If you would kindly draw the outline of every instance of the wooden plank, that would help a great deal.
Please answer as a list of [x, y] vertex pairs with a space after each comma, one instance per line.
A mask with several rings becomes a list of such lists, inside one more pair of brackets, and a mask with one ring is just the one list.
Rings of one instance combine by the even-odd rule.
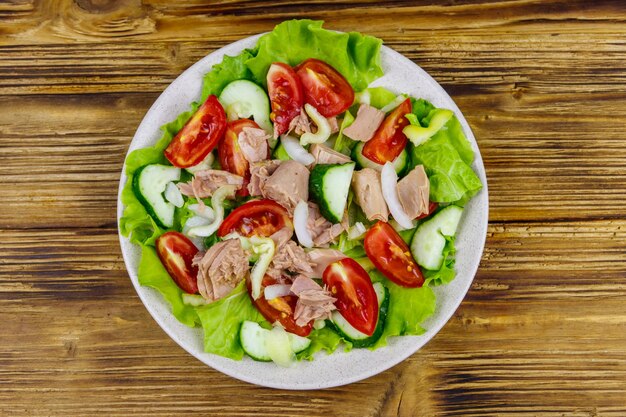
[[[201, 364], [173, 343], [156, 325], [135, 295], [120, 256], [115, 229], [41, 230], [2, 229], [0, 236], [5, 246], [0, 262], [0, 319], [5, 325], [0, 328], [0, 410], [7, 415], [89, 415], [106, 410], [113, 416], [129, 414], [162, 416], [189, 411], [227, 415], [276, 415], [288, 408], [290, 415], [321, 416], [335, 413], [339, 401], [348, 416], [401, 415], [495, 415], [503, 413], [583, 413], [593, 409], [599, 415], [618, 416], [626, 412], [620, 401], [626, 390], [626, 285], [622, 282], [626, 274], [626, 220], [598, 222], [491, 224], [486, 249], [479, 273], [464, 303], [438, 336], [408, 361], [378, 376], [347, 387], [314, 392], [273, 391], [239, 383]], [[590, 408], [572, 409], [572, 404], [581, 404], [581, 397]], [[89, 397], [89, 405], [75, 400], [84, 395]], [[229, 404], [236, 392], [237, 407]], [[113, 394], [123, 385], [125, 394]]]

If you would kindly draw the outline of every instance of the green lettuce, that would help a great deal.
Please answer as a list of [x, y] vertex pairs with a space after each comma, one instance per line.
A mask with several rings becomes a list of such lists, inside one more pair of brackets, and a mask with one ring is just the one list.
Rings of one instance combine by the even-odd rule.
[[[441, 203], [463, 203], [477, 193], [482, 187], [480, 180], [471, 167], [474, 155], [469, 142], [463, 133], [461, 125], [456, 117], [452, 117], [445, 126], [424, 143], [416, 147], [412, 147], [411, 158], [413, 166], [423, 164], [430, 181], [430, 200]], [[424, 122], [428, 123], [428, 115]]]
[[343, 131], [353, 123], [355, 119], [349, 110], [344, 113], [344, 117], [340, 126], [339, 131], [333, 146], [334, 150], [349, 155], [357, 142], [343, 135]]
[[425, 331], [420, 325], [425, 319], [434, 313], [436, 297], [433, 291], [429, 286], [425, 285], [420, 288], [408, 288], [402, 287], [390, 281], [377, 270], [374, 270], [369, 273], [373, 282], [381, 282], [388, 288], [390, 295], [390, 301], [383, 334], [372, 348], [374, 349], [386, 345], [388, 337], [407, 335], [417, 335], [421, 334]]
[[198, 319], [198, 317], [194, 308], [183, 303], [182, 298], [183, 292], [172, 279], [167, 271], [162, 264], [154, 248], [150, 246], [142, 245], [142, 250], [140, 263], [138, 269], [138, 280], [141, 285], [150, 287], [159, 291], [167, 302], [171, 305], [173, 314], [179, 321], [188, 326], [194, 326]]
[[297, 355], [298, 359], [312, 360], [316, 352], [323, 350], [330, 354], [337, 349], [342, 341], [342, 338], [333, 330], [326, 326], [321, 329], [314, 329], [308, 337], [311, 341], [309, 347]]
[[[412, 108], [412, 113], [420, 122], [428, 116], [432, 110], [436, 109], [430, 102], [424, 99], [419, 99], [411, 98]], [[421, 124], [413, 121], [410, 123], [417, 125]], [[426, 123], [421, 125], [425, 127], [429, 124]]]
[[247, 292], [245, 281], [242, 281], [228, 296], [210, 304], [195, 308], [204, 331], [204, 351], [236, 360], [242, 360], [244, 353], [239, 338], [239, 330], [242, 322], [247, 320], [259, 323], [266, 322], [261, 314], [254, 306]]
[[273, 31], [262, 36], [257, 43], [258, 51], [255, 57], [248, 60], [246, 64], [258, 82], [266, 85], [266, 75], [271, 64], [275, 62], [283, 62], [293, 66], [309, 58], [316, 58], [328, 63], [344, 76], [356, 91], [363, 90], [374, 80], [384, 75], [380, 64], [380, 48], [383, 43], [380, 39], [355, 32], [345, 33], [339, 33], [321, 28], [324, 21], [314, 21], [305, 19], [286, 21], [276, 26]]
[[246, 62], [254, 56], [255, 51], [247, 49], [238, 55], [233, 57], [225, 55], [221, 63], [213, 66], [210, 72], [206, 73], [203, 79], [202, 92], [202, 102], [206, 101], [209, 95], [214, 95], [219, 97], [222, 91], [230, 82], [241, 79], [253, 80], [253, 75], [246, 65]]

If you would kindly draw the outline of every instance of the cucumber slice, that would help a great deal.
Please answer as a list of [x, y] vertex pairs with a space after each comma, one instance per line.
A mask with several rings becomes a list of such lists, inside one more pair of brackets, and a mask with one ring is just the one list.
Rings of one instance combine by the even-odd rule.
[[353, 327], [337, 310], [333, 311], [330, 323], [341, 336], [352, 343], [354, 347], [367, 347], [371, 346], [381, 337], [383, 332], [390, 299], [389, 290], [379, 282], [375, 282], [373, 286], [378, 299], [379, 309], [378, 321], [374, 333], [370, 336], [361, 332]]
[[173, 181], [179, 181], [182, 169], [176, 167], [157, 164], [145, 166], [136, 171], [133, 177], [133, 190], [138, 199], [144, 206], [150, 215], [160, 227], [169, 228], [173, 227], [175, 206], [164, 198], [164, 193], [168, 184]]
[[272, 132], [273, 129], [270, 120], [270, 104], [268, 96], [262, 88], [256, 84], [248, 80], [237, 80], [228, 84], [223, 90], [219, 97], [219, 101], [223, 106], [230, 120], [253, 117], [254, 121], [263, 129], [268, 132]]
[[[267, 339], [271, 331], [263, 328], [257, 322], [248, 321], [244, 321], [241, 326], [239, 335], [241, 344], [245, 353], [255, 360], [260, 361], [272, 361], [266, 346]], [[287, 333], [289, 340], [291, 349], [295, 354], [308, 348], [311, 342], [308, 338], [299, 336], [291, 333]]]
[[451, 205], [446, 207], [437, 213], [430, 219], [419, 225], [412, 239], [410, 248], [413, 255], [418, 264], [423, 267], [430, 270], [439, 270], [444, 260], [443, 252], [446, 242], [445, 236], [451, 237], [455, 235], [459, 223], [462, 215], [463, 209], [455, 205]]
[[[366, 157], [362, 155], [362, 150], [365, 144], [364, 142], [359, 142], [354, 148], [351, 155], [352, 159], [356, 161], [358, 168], [371, 168], [381, 172], [383, 165], [377, 163], [372, 161]], [[400, 174], [406, 167], [408, 163], [408, 152], [404, 148], [399, 156], [391, 162], [397, 174]]]
[[346, 205], [355, 164], [355, 162], [341, 164], [317, 164], [311, 171], [309, 182], [310, 192], [313, 198], [319, 205], [321, 214], [327, 219], [333, 223], [340, 223], [343, 217]]

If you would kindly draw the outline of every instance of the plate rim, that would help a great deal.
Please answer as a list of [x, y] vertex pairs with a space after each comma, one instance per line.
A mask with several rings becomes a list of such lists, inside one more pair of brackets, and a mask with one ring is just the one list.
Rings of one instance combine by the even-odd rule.
[[[393, 356], [393, 358], [376, 367], [374, 371], [364, 370], [335, 381], [323, 383], [305, 383], [297, 384], [265, 383], [261, 379], [238, 373], [209, 359], [213, 357], [222, 358], [221, 356], [202, 352], [198, 354], [185, 344], [181, 337], [175, 335], [175, 329], [171, 329], [159, 316], [156, 310], [146, 299], [146, 291], [158, 291], [138, 284], [137, 270], [131, 270], [130, 254], [123, 248], [128, 245], [133, 245], [121, 232], [118, 221], [122, 216], [124, 208], [121, 197], [127, 178], [125, 171], [126, 160], [132, 151], [139, 148], [136, 144], [139, 133], [146, 129], [144, 125], [148, 122], [149, 116], [164, 102], [178, 80], [187, 74], [205, 67], [207, 60], [214, 56], [221, 58], [228, 52], [237, 53], [246, 48], [265, 33], [259, 33], [228, 44], [207, 54], [179, 74], [161, 93], [144, 115], [133, 136], [125, 156], [119, 182], [117, 198], [117, 225], [120, 247], [126, 270], [136, 292], [145, 308], [163, 331], [177, 344], [188, 353], [204, 364], [233, 378], [255, 385], [278, 389], [297, 390], [306, 390], [338, 387], [360, 381], [379, 374], [399, 364], [417, 352], [437, 335], [458, 309], [465, 299], [478, 270], [486, 242], [489, 214], [488, 184], [481, 152], [472, 130], [456, 103], [439, 83], [416, 63], [388, 46], [382, 44], [381, 51], [407, 63], [441, 95], [451, 103], [450, 109], [453, 110], [474, 150], [475, 155], [472, 167], [481, 180], [483, 187], [472, 199], [481, 198], [484, 202], [484, 213], [481, 217], [484, 221], [480, 230], [481, 239], [478, 243], [476, 259], [468, 273], [471, 277], [461, 289], [462, 295], [447, 312], [436, 326], [428, 328], [424, 334], [416, 336], [401, 336], [401, 338], [414, 338], [417, 342], [403, 352]], [[382, 77], [369, 85], [374, 87]], [[154, 129], [161, 134], [160, 125]], [[425, 333], [432, 334], [424, 340]], [[172, 315], [170, 308], [168, 313]], [[167, 301], [162, 301], [168, 305]]]

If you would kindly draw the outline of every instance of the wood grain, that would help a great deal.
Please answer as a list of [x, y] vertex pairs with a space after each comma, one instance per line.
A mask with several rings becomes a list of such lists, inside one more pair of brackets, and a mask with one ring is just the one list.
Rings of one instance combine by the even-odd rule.
[[[201, 415], [378, 416], [626, 416], [626, 139], [626, 10], [622, 1], [357, 1], [282, 1], [50, 0], [11, 0], [0, 3], [0, 229], [0, 407], [1, 416], [164, 416], [196, 413]], [[143, 115], [163, 89], [186, 68], [205, 55], [237, 39], [268, 30], [282, 20], [296, 17], [325, 19], [332, 30], [357, 30], [381, 37], [385, 43], [418, 63], [446, 88], [466, 116], [478, 140], [488, 176], [490, 196], [490, 225], [481, 267], [464, 303], [440, 333], [423, 349], [399, 365], [375, 377], [346, 387], [308, 392], [270, 390], [242, 383], [204, 366], [172, 342], [146, 312], [130, 284], [118, 246], [115, 211], [118, 182], [126, 150]]]

